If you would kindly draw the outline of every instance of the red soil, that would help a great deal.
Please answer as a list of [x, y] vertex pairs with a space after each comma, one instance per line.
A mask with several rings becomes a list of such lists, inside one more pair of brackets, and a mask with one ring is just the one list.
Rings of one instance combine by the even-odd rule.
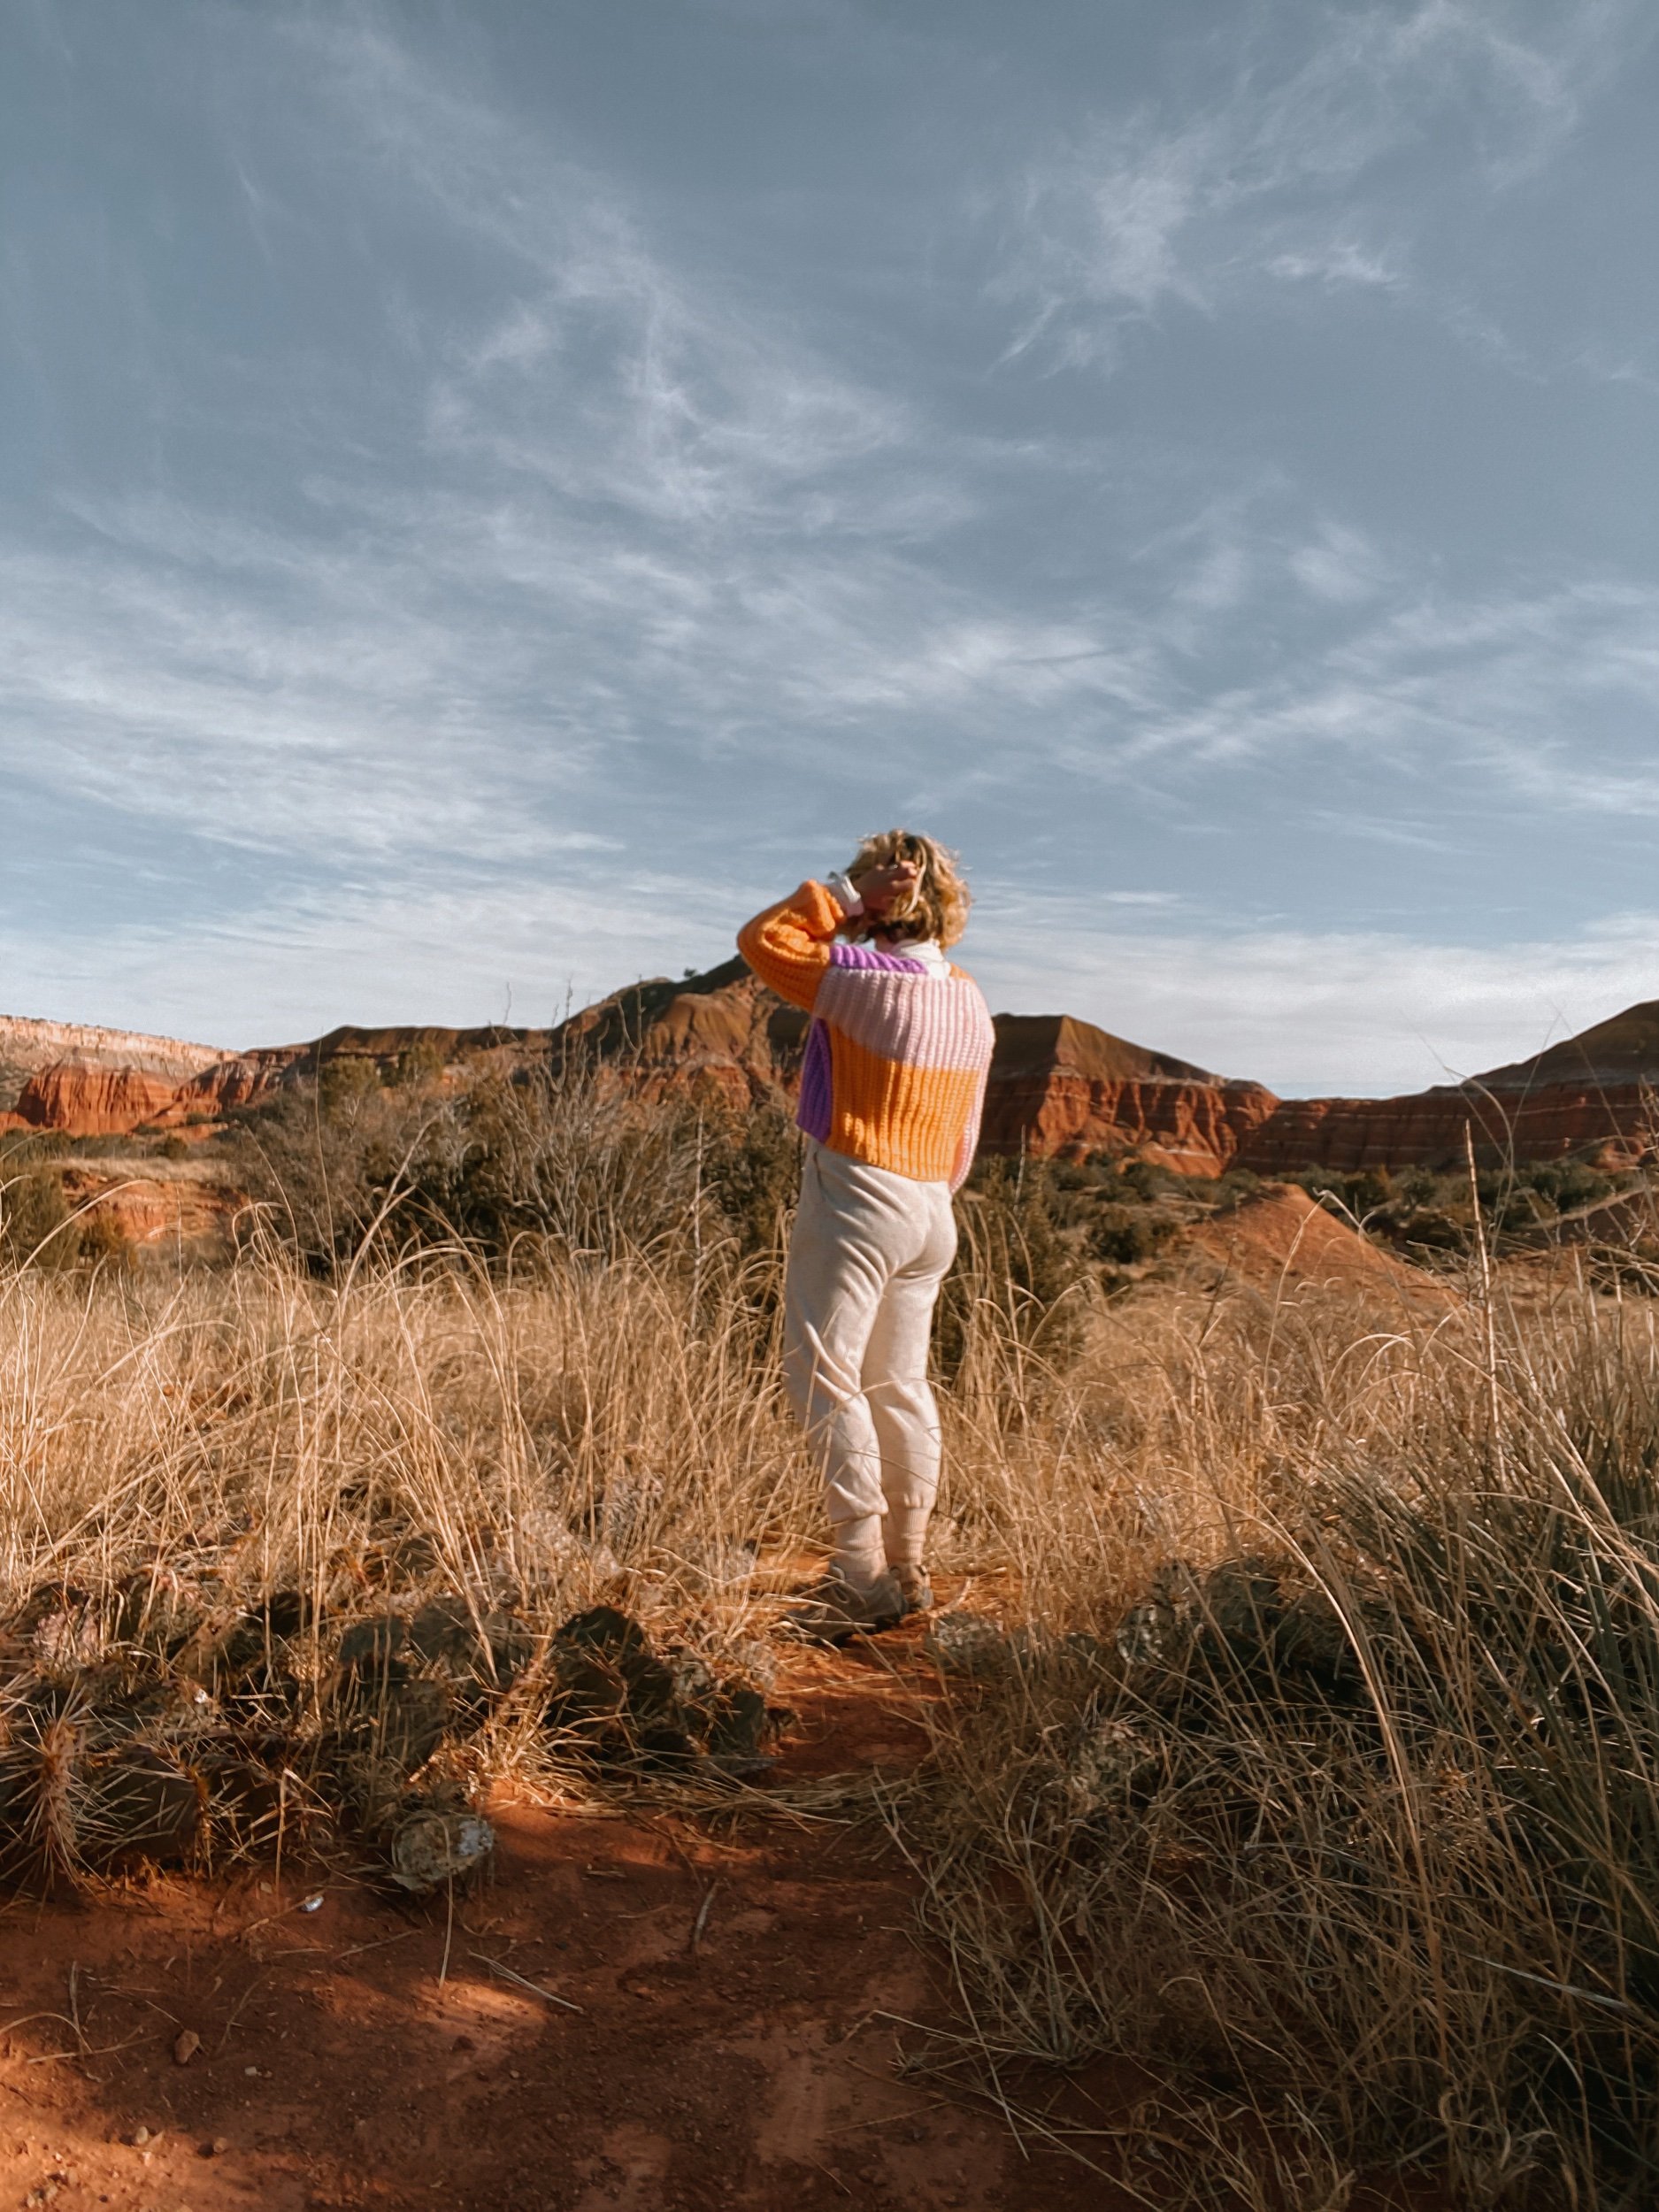
[[[122, 2212], [310, 2212], [353, 2206], [549, 2212], [735, 2207], [773, 2212], [904, 2206], [908, 2212], [1111, 2212], [1130, 2202], [1079, 2164], [1018, 2146], [1000, 2117], [899, 2078], [895, 2054], [921, 2039], [893, 2020], [947, 2020], [937, 1974], [911, 1939], [915, 1881], [875, 1828], [782, 1816], [706, 1823], [660, 1809], [608, 1817], [505, 1801], [492, 1808], [500, 1838], [492, 1881], [454, 1904], [390, 1899], [365, 1876], [296, 1868], [198, 1884], [170, 1879], [73, 1905], [14, 1902], [0, 1919], [0, 2158], [16, 2204], [109, 2205]], [[913, 1763], [938, 1683], [910, 1631], [845, 1655], [800, 1654], [780, 1689], [803, 1718], [781, 1769], [787, 1780]], [[490, 1959], [582, 2008], [569, 2012], [501, 1978]], [[180, 2065], [174, 2040], [188, 2029], [201, 2047]]]
[[1272, 1295], [1331, 1290], [1385, 1292], [1417, 1305], [1440, 1307], [1450, 1302], [1450, 1292], [1422, 1271], [1383, 1251], [1327, 1210], [1296, 1185], [1269, 1185], [1233, 1209], [1195, 1224], [1186, 1234], [1187, 1247], [1224, 1265], [1232, 1276]]

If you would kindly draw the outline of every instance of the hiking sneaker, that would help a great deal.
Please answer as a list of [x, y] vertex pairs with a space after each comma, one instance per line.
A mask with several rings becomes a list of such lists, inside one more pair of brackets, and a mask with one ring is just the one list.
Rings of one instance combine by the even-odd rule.
[[803, 1640], [839, 1646], [858, 1633], [873, 1633], [896, 1625], [907, 1609], [898, 1584], [892, 1571], [884, 1572], [867, 1590], [858, 1591], [833, 1571], [806, 1592], [785, 1617], [784, 1625]]
[[898, 1587], [905, 1616], [933, 1610], [934, 1601], [927, 1570], [921, 1565], [895, 1565], [888, 1571]]

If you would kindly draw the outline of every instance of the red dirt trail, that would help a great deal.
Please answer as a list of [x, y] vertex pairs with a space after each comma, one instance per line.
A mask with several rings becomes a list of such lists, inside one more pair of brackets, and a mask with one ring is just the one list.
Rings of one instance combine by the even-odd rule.
[[[949, 2016], [935, 1972], [912, 1939], [915, 1880], [873, 1827], [769, 1818], [708, 1824], [660, 1809], [612, 1818], [504, 1801], [492, 1807], [499, 1839], [492, 1878], [470, 1896], [411, 1902], [328, 1871], [264, 1869], [215, 1884], [160, 1878], [93, 1901], [12, 1903], [0, 1917], [0, 2207], [142, 2212], [333, 2212], [333, 2208], [456, 2208], [456, 2212], [825, 2212], [855, 2205], [876, 2212], [1112, 2212], [1132, 2201], [1071, 2159], [1018, 2147], [1002, 2119], [895, 2072], [900, 2031], [883, 2014], [944, 2023]], [[780, 1766], [785, 1779], [910, 1764], [925, 1744], [921, 1709], [939, 1686], [909, 1628], [873, 1647], [792, 1657], [779, 1691], [802, 1717]], [[497, 1975], [488, 1959], [582, 2008], [568, 2012]], [[180, 2066], [174, 2042], [188, 2029], [201, 2047]]]

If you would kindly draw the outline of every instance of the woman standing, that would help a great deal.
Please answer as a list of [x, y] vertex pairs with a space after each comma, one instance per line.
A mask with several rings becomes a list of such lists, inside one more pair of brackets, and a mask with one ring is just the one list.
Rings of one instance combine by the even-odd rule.
[[801, 1632], [834, 1642], [932, 1605], [924, 1544], [938, 1486], [941, 1432], [926, 1371], [934, 1302], [957, 1244], [951, 1200], [972, 1163], [995, 1033], [979, 987], [944, 956], [964, 928], [970, 897], [949, 853], [930, 838], [897, 829], [865, 840], [844, 877], [808, 883], [743, 927], [738, 947], [757, 977], [810, 1016], [797, 1118], [807, 1140], [801, 1199], [790, 1243], [785, 1290], [785, 1379], [823, 1473], [835, 1551], [828, 1574], [793, 1617]]

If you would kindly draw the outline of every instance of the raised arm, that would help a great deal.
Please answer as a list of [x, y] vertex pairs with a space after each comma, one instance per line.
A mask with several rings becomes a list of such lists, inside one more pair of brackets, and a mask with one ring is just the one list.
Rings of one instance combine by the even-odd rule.
[[832, 941], [846, 916], [846, 910], [826, 886], [809, 879], [787, 898], [752, 919], [740, 931], [737, 941], [741, 954], [757, 975], [787, 1002], [810, 1013], [822, 979], [830, 965]]

